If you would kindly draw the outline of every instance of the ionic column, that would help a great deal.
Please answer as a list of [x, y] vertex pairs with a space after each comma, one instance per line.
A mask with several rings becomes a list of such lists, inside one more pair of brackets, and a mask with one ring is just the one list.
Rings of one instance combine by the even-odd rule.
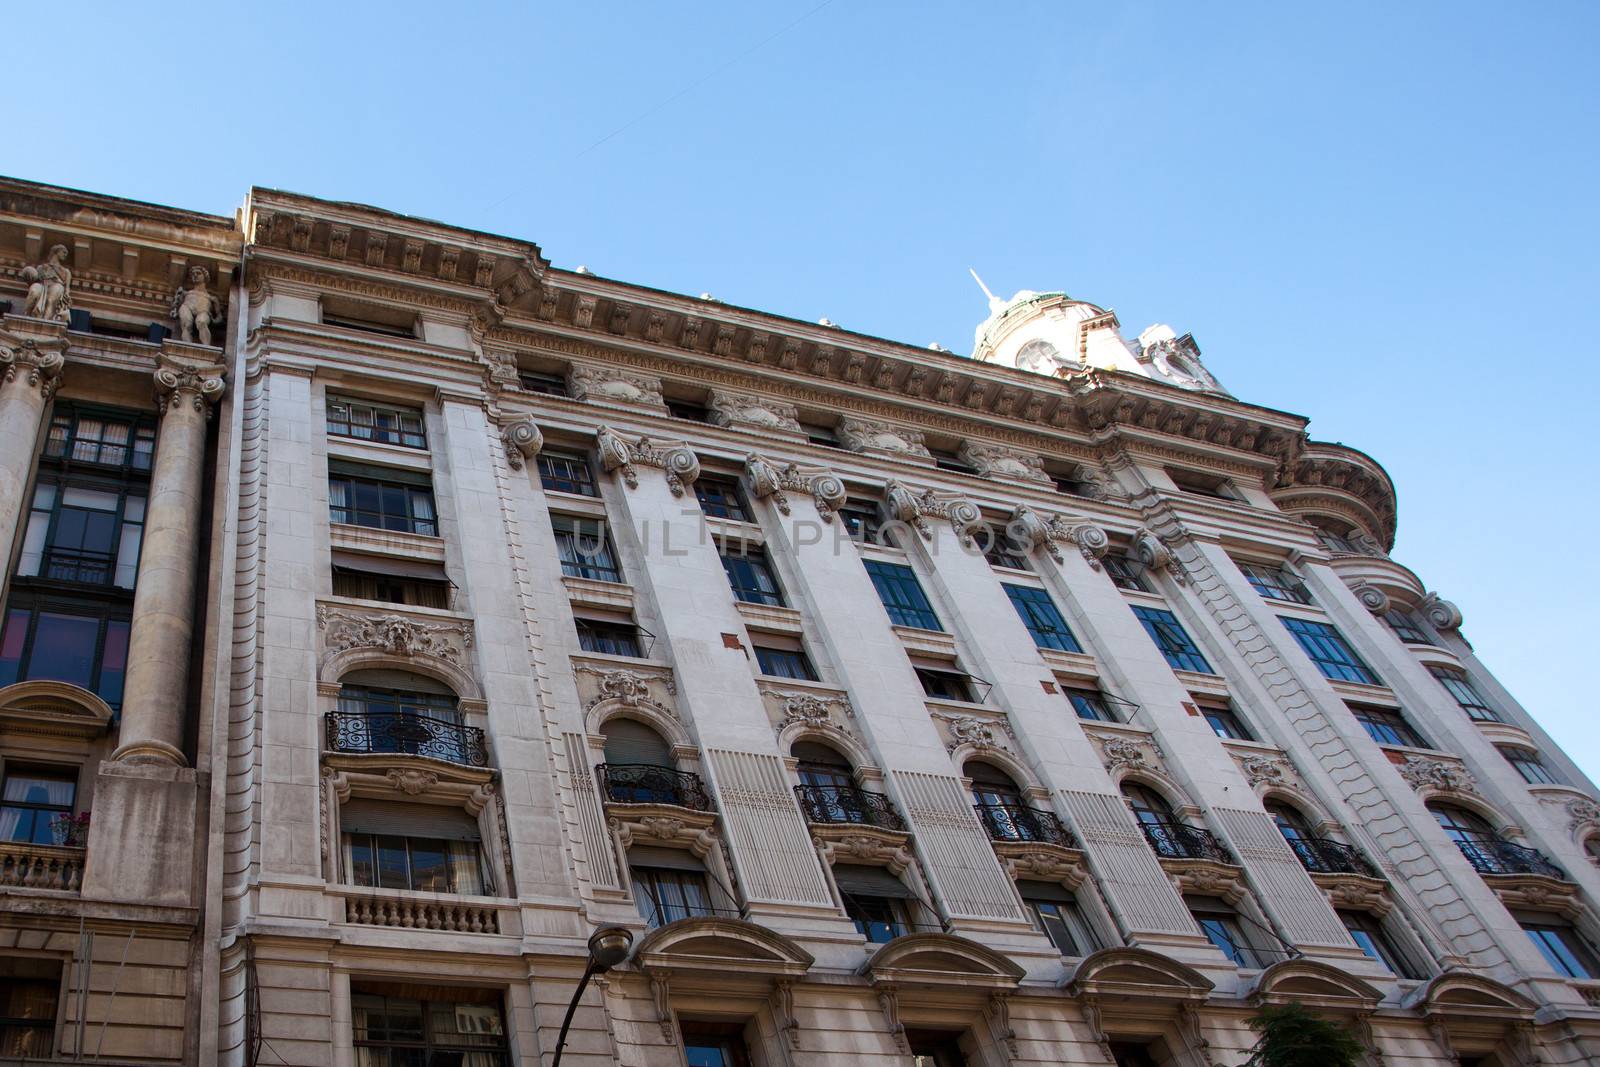
[[155, 379], [161, 419], [151, 479], [130, 634], [119, 746], [113, 760], [185, 764], [181, 749], [192, 629], [206, 436], [210, 409], [225, 389], [223, 366], [178, 358], [164, 351], [159, 355]]
[[44, 412], [59, 382], [64, 360], [59, 345], [51, 348], [49, 339], [24, 338], [7, 331], [0, 334], [0, 367], [4, 370], [0, 383], [0, 558], [9, 559], [9, 552], [15, 541], [19, 519], [25, 505], [25, 493], [34, 459], [36, 445]]

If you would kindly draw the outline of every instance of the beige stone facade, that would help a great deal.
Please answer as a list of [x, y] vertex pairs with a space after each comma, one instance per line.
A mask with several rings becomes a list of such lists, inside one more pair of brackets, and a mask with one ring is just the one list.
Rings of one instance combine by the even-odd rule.
[[1195, 340], [1158, 325], [1129, 343], [1112, 312], [1056, 292], [993, 299], [970, 359], [551, 267], [536, 245], [348, 204], [256, 188], [233, 220], [7, 180], [0, 188], [0, 536], [11, 552], [0, 582], [0, 1061], [255, 1065], [548, 1064], [594, 928], [628, 926], [632, 957], [588, 987], [562, 1061], [575, 1066], [821, 1065], [1242, 1065], [1258, 1007], [1298, 999], [1361, 1034], [1375, 1066], [1578, 1064], [1600, 1059], [1600, 810], [1595, 789], [1474, 655], [1457, 610], [1390, 554], [1396, 522], [1394, 487], [1370, 457], [1307, 437], [1305, 418], [1234, 399], [1202, 362]]

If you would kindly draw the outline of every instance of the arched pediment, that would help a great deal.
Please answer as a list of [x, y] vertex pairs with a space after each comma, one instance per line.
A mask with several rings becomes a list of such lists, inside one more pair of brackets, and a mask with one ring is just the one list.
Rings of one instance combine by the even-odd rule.
[[112, 709], [97, 695], [71, 683], [48, 680], [35, 680], [15, 683], [0, 690], [0, 731], [62, 737], [98, 737], [108, 730], [113, 714]]
[[1536, 1005], [1525, 996], [1493, 980], [1460, 970], [1449, 970], [1432, 979], [1408, 1000], [1407, 1007], [1419, 1010], [1426, 1016], [1477, 1016], [1498, 1018], [1507, 1021], [1532, 1019]]
[[1144, 949], [1123, 947], [1099, 950], [1084, 958], [1064, 983], [1072, 995], [1115, 994], [1134, 997], [1173, 1000], [1203, 1000], [1213, 988], [1213, 983], [1197, 970], [1175, 960]]
[[469, 672], [442, 657], [418, 652], [400, 654], [378, 647], [356, 646], [334, 652], [325, 658], [318, 674], [324, 683], [336, 684], [349, 673], [357, 670], [386, 669], [405, 671], [429, 677], [449, 687], [464, 705], [470, 702], [482, 702], [482, 693], [476, 681]]
[[696, 971], [700, 972], [761, 974], [785, 978], [797, 977], [806, 973], [814, 962], [814, 957], [789, 938], [756, 924], [741, 920], [712, 917], [681, 919], [653, 930], [636, 947], [635, 958], [642, 969], [676, 972]]
[[942, 933], [920, 933], [901, 936], [883, 945], [864, 965], [862, 973], [875, 981], [905, 984], [929, 984], [1014, 989], [1026, 972], [1011, 960], [976, 942], [954, 935]]
[[1261, 972], [1250, 995], [1256, 1003], [1276, 1004], [1296, 1002], [1318, 1007], [1365, 1012], [1373, 1011], [1382, 998], [1382, 992], [1367, 982], [1327, 964], [1304, 959], [1291, 959], [1277, 962]]

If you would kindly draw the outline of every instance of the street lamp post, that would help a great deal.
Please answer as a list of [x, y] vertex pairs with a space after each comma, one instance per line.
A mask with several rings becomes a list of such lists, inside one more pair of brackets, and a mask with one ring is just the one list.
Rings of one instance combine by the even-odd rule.
[[632, 932], [623, 927], [611, 926], [598, 929], [589, 939], [587, 964], [579, 984], [568, 1006], [560, 1030], [552, 1067], [560, 1067], [569, 1028], [579, 1002], [587, 986], [595, 974], [603, 973], [626, 960], [632, 948]]

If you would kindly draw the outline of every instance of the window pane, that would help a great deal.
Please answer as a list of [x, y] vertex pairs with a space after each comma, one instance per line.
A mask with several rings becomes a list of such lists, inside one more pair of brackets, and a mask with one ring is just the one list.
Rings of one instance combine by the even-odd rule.
[[1143, 606], [1134, 606], [1133, 611], [1169, 664], [1175, 669], [1206, 673], [1212, 673], [1210, 665], [1171, 611]]
[[1280, 617], [1281, 621], [1321, 672], [1330, 679], [1373, 685], [1382, 685], [1381, 680], [1358, 656], [1338, 630], [1326, 623], [1296, 618]]
[[1033, 587], [1004, 584], [1004, 589], [1037, 647], [1075, 653], [1082, 652], [1081, 647], [1046, 590]]
[[99, 623], [97, 619], [54, 613], [41, 613], [35, 628], [35, 636], [28, 671], [29, 678], [64, 681], [86, 688], [92, 688], [94, 654], [99, 635]]
[[112, 707], [120, 707], [126, 670], [126, 658], [130, 627], [129, 622], [112, 620], [108, 623], [99, 676], [99, 682], [96, 693]]

